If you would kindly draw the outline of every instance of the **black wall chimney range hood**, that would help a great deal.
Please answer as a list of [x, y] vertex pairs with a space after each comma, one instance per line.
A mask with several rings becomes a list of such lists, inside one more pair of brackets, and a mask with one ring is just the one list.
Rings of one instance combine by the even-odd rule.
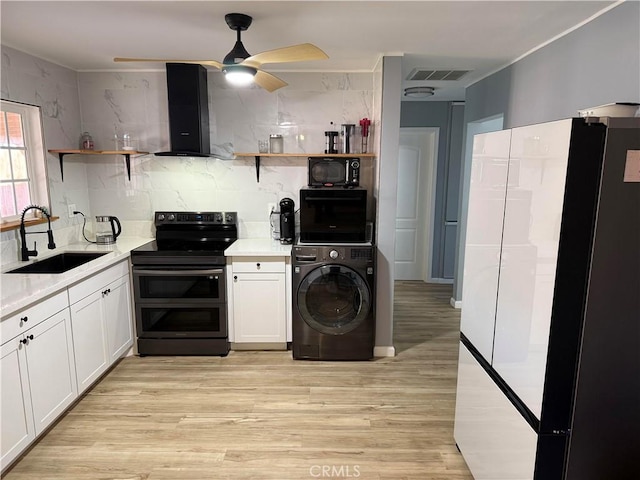
[[209, 111], [208, 106], [207, 72], [205, 68], [198, 64], [166, 63], [168, 102], [168, 108], [170, 135], [170, 151], [154, 153], [158, 156], [177, 156], [210, 157]]

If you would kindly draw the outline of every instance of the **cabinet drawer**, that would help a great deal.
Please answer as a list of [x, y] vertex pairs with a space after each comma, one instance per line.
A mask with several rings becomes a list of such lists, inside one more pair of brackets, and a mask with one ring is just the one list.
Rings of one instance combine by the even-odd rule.
[[2, 320], [0, 323], [0, 342], [4, 343], [30, 328], [34, 327], [47, 318], [67, 307], [68, 303], [67, 292], [64, 290], [55, 295]]
[[69, 304], [72, 305], [96, 291], [104, 287], [108, 284], [126, 275], [129, 275], [129, 261], [123, 261], [94, 275], [88, 279], [80, 282], [72, 286], [68, 289], [69, 293]]
[[269, 257], [240, 257], [243, 259], [239, 260], [233, 259], [232, 264], [232, 269], [234, 273], [257, 273], [261, 272], [276, 273], [285, 273], [285, 262], [283, 257], [267, 258]]

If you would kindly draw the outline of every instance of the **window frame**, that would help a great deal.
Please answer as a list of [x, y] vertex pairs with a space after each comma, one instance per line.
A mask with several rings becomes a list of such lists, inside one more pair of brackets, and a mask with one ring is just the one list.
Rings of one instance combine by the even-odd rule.
[[[48, 181], [47, 158], [44, 141], [44, 133], [41, 107], [34, 105], [4, 99], [0, 99], [0, 110], [2, 111], [20, 114], [22, 118], [22, 126], [30, 196], [31, 204], [42, 206], [52, 215]], [[7, 226], [21, 220], [22, 209], [17, 214], [0, 218], [0, 226]], [[39, 218], [41, 214], [37, 210], [32, 210], [25, 215], [25, 219], [33, 220]], [[2, 149], [10, 149], [10, 147], [1, 146]]]

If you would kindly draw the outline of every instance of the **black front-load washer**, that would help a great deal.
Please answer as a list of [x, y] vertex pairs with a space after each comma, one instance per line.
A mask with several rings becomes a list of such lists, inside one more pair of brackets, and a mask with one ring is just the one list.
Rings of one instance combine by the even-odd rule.
[[375, 265], [376, 247], [369, 245], [295, 245], [293, 249], [293, 316], [292, 320], [293, 338], [293, 359], [340, 360], [367, 360], [373, 358], [375, 335]]

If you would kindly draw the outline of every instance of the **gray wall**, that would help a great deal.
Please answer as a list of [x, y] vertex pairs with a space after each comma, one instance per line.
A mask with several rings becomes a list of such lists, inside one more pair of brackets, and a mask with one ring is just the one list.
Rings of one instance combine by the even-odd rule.
[[[473, 85], [467, 89], [465, 103], [465, 124], [498, 115], [504, 115], [504, 129], [513, 127], [577, 116], [577, 111], [586, 108], [616, 102], [640, 102], [640, 2], [633, 1], [623, 3], [578, 29], [555, 41], [517, 62]], [[454, 299], [462, 302], [462, 281], [465, 234], [467, 213], [466, 196], [469, 186], [470, 158], [464, 157], [460, 209], [460, 223], [454, 292]]]
[[433, 247], [430, 277], [436, 279], [453, 279], [454, 273], [457, 231], [460, 172], [462, 163], [462, 138], [464, 115], [464, 104], [459, 102], [417, 102], [402, 102], [401, 111], [400, 127], [438, 127], [439, 131], [434, 215], [433, 236], [434, 240]]

